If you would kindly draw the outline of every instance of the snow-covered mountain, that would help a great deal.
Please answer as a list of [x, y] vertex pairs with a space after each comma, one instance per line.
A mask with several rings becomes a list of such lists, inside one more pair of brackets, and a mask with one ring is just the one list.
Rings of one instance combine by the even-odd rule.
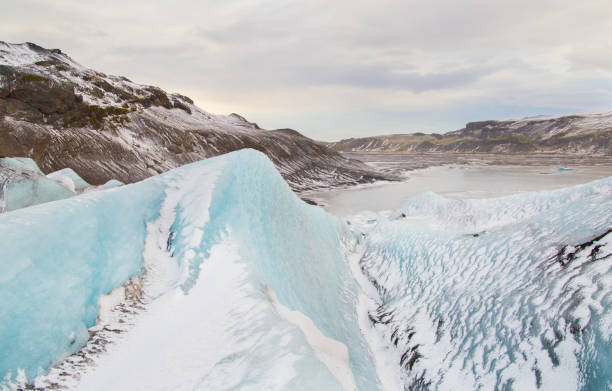
[[48, 50], [31, 43], [11, 44], [0, 41], [0, 157], [16, 156], [33, 158], [45, 173], [70, 167], [88, 182], [97, 185], [113, 179], [128, 183], [140, 180], [190, 162], [244, 148], [254, 148], [267, 154], [285, 178], [296, 191], [323, 186], [368, 182], [378, 179], [391, 179], [358, 161], [346, 159], [336, 152], [290, 129], [266, 131], [236, 114], [225, 116], [211, 114], [194, 105], [192, 100], [179, 94], [169, 94], [156, 87], [137, 84], [123, 77], [108, 75], [83, 67], [58, 49]]
[[328, 144], [334, 149], [345, 152], [479, 152], [512, 153], [550, 152], [561, 153], [584, 153], [612, 155], [612, 112], [606, 113], [531, 117], [515, 120], [470, 122], [465, 128], [443, 134], [426, 134], [422, 133], [402, 134], [347, 139]]
[[430, 193], [414, 198], [389, 218], [366, 212], [344, 221], [298, 199], [264, 155], [249, 149], [187, 165], [137, 183], [84, 194], [0, 214], [0, 389], [154, 390], [510, 390], [605, 390], [611, 385], [612, 336], [612, 177], [566, 189], [483, 200], [448, 200]]

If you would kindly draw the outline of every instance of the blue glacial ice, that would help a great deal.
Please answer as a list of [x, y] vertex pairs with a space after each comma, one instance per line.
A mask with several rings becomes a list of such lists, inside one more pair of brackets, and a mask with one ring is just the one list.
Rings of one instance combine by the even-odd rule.
[[0, 213], [14, 210], [42, 203], [66, 198], [74, 196], [75, 191], [64, 184], [53, 179], [45, 177], [34, 161], [27, 158], [2, 158], [0, 161]]
[[[297, 198], [264, 155], [249, 149], [188, 165], [141, 182], [85, 194], [0, 215], [0, 365], [6, 388], [17, 378], [31, 380], [85, 345], [92, 331], [104, 326], [97, 320], [108, 294], [141, 275], [144, 312], [129, 319], [130, 326], [109, 351], [92, 358], [96, 364], [78, 375], [77, 383], [65, 383], [70, 388], [87, 390], [120, 389], [297, 389], [381, 389], [390, 383], [416, 390], [485, 389], [550, 389], [585, 390], [610, 388], [612, 376], [608, 363], [612, 360], [612, 178], [566, 189], [485, 200], [448, 200], [431, 193], [415, 197], [389, 218], [370, 213], [350, 217], [346, 223]], [[395, 382], [382, 379], [381, 361], [397, 367]], [[363, 294], [376, 304], [369, 313], [363, 313]], [[384, 346], [373, 346], [372, 332], [378, 335]]]
[[125, 184], [115, 179], [111, 179], [102, 185], [97, 188], [100, 189], [108, 189], [117, 187], [122, 186]]
[[38, 166], [35, 161], [29, 158], [11, 157], [0, 158], [0, 164], [4, 167], [10, 168], [14, 170], [21, 171], [28, 171], [42, 175], [44, 175]]
[[89, 337], [87, 329], [95, 324], [98, 308], [97, 299], [103, 294], [124, 283], [132, 276], [140, 272], [146, 221], [155, 217], [163, 191], [151, 181], [126, 189], [122, 192], [104, 191], [33, 206], [0, 215], [0, 268], [0, 344], [3, 353], [0, 357], [0, 374], [15, 376], [17, 369], [23, 369], [30, 379], [42, 368], [46, 368], [56, 360], [76, 351]]
[[0, 213], [11, 211], [47, 202], [68, 198], [80, 193], [88, 191], [108, 189], [123, 185], [123, 183], [113, 179], [98, 187], [92, 186], [80, 177], [74, 170], [67, 168], [45, 175], [33, 159], [25, 158], [12, 157], [8, 158], [0, 158]]
[[49, 174], [47, 174], [47, 178], [54, 180], [63, 184], [67, 187], [74, 192], [79, 192], [85, 189], [91, 185], [81, 178], [75, 171], [70, 168], [65, 168]]
[[[304, 203], [295, 196], [265, 156], [255, 151], [246, 150], [186, 166], [136, 184], [87, 194], [52, 203], [43, 204], [0, 215], [0, 237], [2, 280], [0, 287], [0, 344], [4, 353], [0, 358], [0, 371], [6, 382], [19, 376], [30, 379], [86, 344], [89, 328], [95, 325], [100, 297], [144, 272], [147, 235], [161, 235], [156, 252], [165, 252], [166, 265], [157, 265], [152, 274], [172, 263], [177, 272], [165, 273], [163, 289], [159, 289], [159, 281], [153, 283], [154, 303], [180, 296], [186, 302], [192, 297], [216, 297], [211, 285], [198, 282], [210, 280], [210, 275], [200, 275], [208, 262], [232, 267], [231, 257], [213, 257], [214, 249], [230, 240], [240, 266], [236, 275], [244, 282], [215, 301], [229, 307], [219, 309], [221, 318], [239, 315], [244, 323], [234, 322], [209, 339], [209, 344], [232, 337], [236, 341], [222, 348], [228, 351], [212, 366], [221, 374], [233, 367], [243, 368], [245, 375], [233, 374], [240, 388], [269, 385], [278, 363], [288, 362], [284, 379], [271, 389], [342, 389], [346, 379], [321, 360], [298, 326], [279, 316], [275, 308], [298, 312], [311, 321], [323, 336], [345, 346], [351, 380], [360, 389], [378, 389], [379, 385], [372, 357], [357, 323], [358, 287], [345, 263], [342, 253], [343, 242], [352, 240], [342, 223], [318, 208]], [[206, 373], [197, 373], [192, 376], [204, 389], [227, 389], [218, 385], [218, 376], [206, 377]], [[199, 314], [191, 323], [206, 321], [213, 329], [214, 320], [208, 318], [209, 308], [189, 308], [190, 314]], [[231, 297], [245, 291], [241, 306], [231, 307]], [[184, 323], [174, 339], [189, 334]], [[180, 372], [185, 378], [185, 363], [181, 363]], [[199, 327], [198, 334], [201, 338], [206, 327]], [[178, 317], [164, 316], [165, 321], [173, 321]]]

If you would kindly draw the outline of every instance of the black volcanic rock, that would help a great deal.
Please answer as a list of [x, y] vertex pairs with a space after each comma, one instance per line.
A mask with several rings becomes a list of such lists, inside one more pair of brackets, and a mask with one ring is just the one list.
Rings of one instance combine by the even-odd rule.
[[244, 148], [252, 148], [266, 153], [284, 177], [295, 190], [368, 182], [380, 179], [395, 179], [357, 161], [346, 159], [337, 152], [292, 130], [265, 131], [238, 114], [223, 116], [211, 114], [195, 106], [192, 100], [180, 94], [169, 94], [157, 87], [136, 84], [123, 77], [108, 75], [81, 66], [59, 50], [48, 50], [34, 44], [8, 44], [0, 41], [0, 156], [20, 156], [33, 158], [44, 172], [70, 167], [91, 184], [100, 184], [114, 178], [127, 183], [140, 180], [190, 162]]

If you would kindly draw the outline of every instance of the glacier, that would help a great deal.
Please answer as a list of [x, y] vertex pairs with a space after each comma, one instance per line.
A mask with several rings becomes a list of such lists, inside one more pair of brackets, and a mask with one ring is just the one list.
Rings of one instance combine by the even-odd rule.
[[68, 198], [80, 193], [123, 186], [122, 182], [112, 179], [100, 186], [92, 186], [83, 179], [71, 168], [62, 169], [45, 175], [34, 160], [28, 158], [12, 157], [0, 158], [0, 213], [11, 211], [39, 204]]
[[70, 168], [64, 168], [64, 169], [56, 171], [46, 175], [50, 179], [57, 181], [63, 184], [73, 192], [79, 192], [85, 189], [91, 185], [81, 178], [75, 171]]
[[[264, 155], [250, 149], [186, 166], [136, 184], [89, 193], [63, 200], [22, 209], [0, 215], [0, 246], [3, 250], [0, 295], [0, 338], [3, 354], [0, 360], [0, 373], [8, 384], [19, 378], [32, 379], [82, 347], [88, 340], [88, 329], [95, 325], [101, 297], [143, 272], [149, 262], [151, 275], [165, 268], [146, 288], [152, 305], [183, 296], [187, 301], [213, 295], [220, 304], [227, 300], [229, 308], [219, 308], [219, 317], [234, 319], [201, 343], [205, 346], [223, 338], [238, 341], [214, 352], [210, 378], [200, 369], [194, 371], [192, 380], [206, 389], [224, 389], [217, 375], [233, 367], [244, 369], [244, 377], [235, 377], [243, 389], [267, 384], [273, 389], [344, 389], [343, 384], [354, 384], [360, 389], [378, 389], [379, 383], [371, 354], [358, 326], [357, 313], [358, 287], [342, 257], [343, 242], [350, 239], [343, 224], [317, 207], [303, 203], [290, 189]], [[346, 347], [350, 381], [343, 378], [318, 359], [300, 327], [280, 317], [269, 292], [273, 292], [279, 305], [305, 315], [323, 335]], [[236, 271], [236, 289], [218, 296], [204, 285], [216, 276], [201, 277], [201, 272], [213, 260]], [[207, 307], [187, 306], [200, 322], [215, 324], [207, 315]], [[286, 379], [275, 384], [265, 383], [284, 360]], [[232, 246], [232, 256], [213, 258], [215, 247]], [[175, 330], [170, 339], [183, 337], [182, 330]], [[159, 236], [157, 241], [150, 238], [147, 246], [147, 235]], [[243, 304], [231, 307], [232, 299]], [[195, 332], [204, 334], [202, 324]], [[178, 367], [177, 377], [186, 370]], [[168, 322], [176, 318], [160, 316]]]
[[28, 158], [0, 158], [0, 213], [18, 209], [41, 203], [53, 201], [70, 197], [76, 194], [74, 190], [67, 187], [60, 181], [55, 178], [50, 178], [46, 177], [33, 160]]
[[412, 199], [389, 217], [365, 212], [342, 220], [298, 199], [263, 153], [243, 150], [181, 167], [135, 184], [116, 187], [117, 183], [89, 192], [0, 214], [0, 380], [0, 389], [16, 389], [30, 383], [41, 389], [60, 387], [87, 390], [124, 389], [227, 390], [232, 389], [353, 390], [550, 389], [579, 390], [608, 389], [612, 383], [609, 364], [612, 358], [612, 177], [567, 189], [482, 200], [450, 200], [429, 192]]
[[430, 192], [414, 197], [388, 218], [374, 215], [354, 219], [353, 228], [362, 235], [360, 266], [377, 288], [381, 298], [378, 309], [372, 315], [372, 321], [396, 350], [398, 361], [403, 369], [403, 381], [409, 389], [496, 389], [605, 390], [612, 385], [612, 265], [612, 177], [565, 189], [480, 200], [450, 200]]

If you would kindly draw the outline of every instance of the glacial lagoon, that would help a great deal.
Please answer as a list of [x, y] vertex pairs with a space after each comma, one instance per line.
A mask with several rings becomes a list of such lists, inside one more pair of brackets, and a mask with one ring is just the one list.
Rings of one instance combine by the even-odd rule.
[[571, 170], [561, 170], [561, 166], [534, 166], [448, 165], [414, 170], [404, 172], [405, 180], [401, 182], [378, 183], [345, 189], [326, 190], [307, 193], [306, 198], [311, 199], [321, 205], [329, 212], [338, 216], [347, 216], [366, 210], [388, 214], [396, 210], [413, 196], [430, 191], [447, 198], [458, 199], [477, 199], [497, 197], [527, 192], [557, 189], [585, 183], [612, 175], [612, 166], [570, 166]]

